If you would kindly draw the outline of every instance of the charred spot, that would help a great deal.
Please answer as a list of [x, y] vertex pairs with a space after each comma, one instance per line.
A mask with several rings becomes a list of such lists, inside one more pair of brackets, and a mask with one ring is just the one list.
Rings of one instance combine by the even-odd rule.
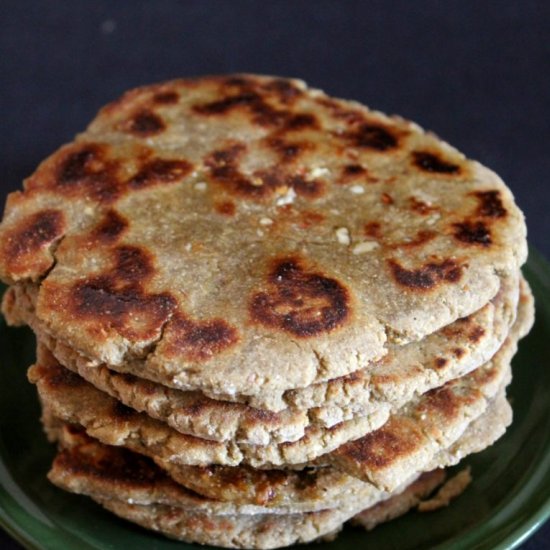
[[313, 227], [317, 226], [323, 222], [325, 218], [323, 214], [317, 212], [311, 211], [302, 211], [300, 214], [300, 227], [305, 228]]
[[140, 338], [147, 339], [156, 335], [173, 310], [176, 305], [174, 298], [167, 294], [146, 294], [138, 287], [131, 285], [121, 286], [120, 282], [108, 276], [98, 276], [75, 284], [72, 290], [72, 306], [77, 316], [86, 318], [98, 322], [105, 329], [114, 329], [124, 336], [130, 338]]
[[437, 286], [440, 282], [455, 283], [459, 281], [462, 275], [462, 268], [455, 260], [449, 259], [438, 262], [430, 262], [419, 268], [409, 270], [404, 268], [391, 258], [387, 261], [393, 276], [397, 283], [409, 289], [420, 290], [424, 291], [432, 289]]
[[501, 218], [506, 216], [507, 212], [503, 205], [502, 201], [500, 197], [500, 192], [496, 190], [486, 191], [473, 193], [479, 201], [479, 205], [477, 209], [477, 214], [482, 217]]
[[305, 113], [300, 113], [296, 114], [290, 114], [289, 116], [285, 117], [285, 121], [284, 125], [285, 129], [290, 130], [313, 129], [319, 126], [318, 122], [316, 118], [313, 114]]
[[55, 182], [55, 186], [69, 193], [74, 192], [89, 195], [100, 202], [110, 203], [117, 199], [121, 191], [121, 184], [117, 177], [117, 167], [115, 163], [106, 160], [106, 148], [95, 144], [88, 144], [74, 151], [70, 152], [60, 164]]
[[97, 322], [107, 329], [114, 329], [127, 338], [150, 338], [157, 334], [176, 306], [176, 300], [168, 293], [148, 294], [143, 289], [143, 284], [151, 278], [154, 272], [151, 258], [140, 248], [132, 246], [122, 246], [114, 249], [114, 267], [104, 274], [79, 281], [73, 285], [71, 296], [71, 306], [77, 316]]
[[451, 418], [455, 417], [460, 405], [454, 392], [447, 385], [430, 390], [423, 395], [422, 404], [417, 412], [422, 419], [424, 413], [428, 419], [440, 414], [447, 418]]
[[245, 144], [235, 144], [227, 148], [216, 151], [210, 154], [206, 161], [212, 178], [234, 194], [257, 200], [270, 196], [279, 190], [287, 190], [292, 187], [297, 194], [310, 198], [315, 198], [321, 195], [324, 189], [322, 183], [318, 180], [308, 180], [298, 175], [287, 175], [277, 167], [272, 169], [260, 170], [254, 173], [250, 178], [243, 175], [238, 168], [239, 157], [243, 154], [246, 148]]
[[371, 237], [377, 239], [381, 238], [381, 224], [378, 222], [369, 222], [364, 225], [363, 229], [365, 236]]
[[157, 104], [164, 105], [169, 105], [178, 103], [179, 99], [179, 94], [174, 91], [167, 91], [161, 92], [156, 93], [153, 97], [153, 102]]
[[229, 111], [242, 106], [249, 106], [257, 104], [260, 99], [257, 93], [251, 92], [235, 95], [211, 102], [203, 104], [200, 104], [193, 106], [193, 111], [199, 114], [208, 115], [218, 115], [227, 113]]
[[260, 198], [266, 195], [270, 192], [269, 186], [259, 177], [256, 181], [252, 181], [243, 175], [238, 169], [238, 161], [240, 157], [246, 149], [246, 145], [238, 143], [224, 149], [219, 150], [212, 152], [206, 160], [206, 164], [210, 171], [212, 178], [230, 191], [238, 195], [254, 198]]
[[91, 175], [95, 175], [103, 166], [101, 149], [97, 146], [93, 145], [89, 145], [79, 151], [69, 154], [60, 167], [57, 181], [60, 185], [73, 184]]
[[485, 334], [485, 330], [480, 326], [474, 326], [474, 327], [468, 334], [468, 340], [473, 343], [478, 343]]
[[299, 260], [295, 258], [287, 258], [276, 262], [269, 276], [267, 290], [256, 293], [252, 298], [249, 308], [253, 320], [267, 327], [279, 329], [299, 337], [309, 337], [333, 330], [342, 325], [350, 314], [348, 291], [337, 281], [318, 273], [310, 273], [304, 270]]
[[287, 104], [293, 103], [299, 97], [303, 96], [304, 92], [294, 84], [291, 80], [283, 79], [275, 79], [262, 86], [264, 90], [275, 93], [281, 102]]
[[222, 319], [213, 319], [205, 321], [194, 321], [178, 313], [169, 321], [165, 333], [165, 340], [168, 344], [171, 354], [180, 356], [190, 361], [206, 361], [237, 343], [238, 339], [237, 330]]
[[369, 123], [363, 123], [356, 129], [345, 134], [345, 137], [356, 147], [371, 149], [383, 152], [396, 148], [398, 144], [398, 139], [390, 130], [381, 124]]
[[69, 471], [77, 475], [93, 476], [94, 481], [114, 481], [119, 485], [125, 485], [131, 488], [140, 487], [150, 487], [152, 483], [160, 482], [168, 477], [148, 458], [119, 447], [113, 448], [95, 443], [87, 443], [59, 453], [54, 462], [54, 468], [59, 468], [65, 471]]
[[465, 222], [452, 224], [455, 229], [454, 234], [455, 238], [463, 243], [479, 245], [486, 247], [492, 244], [492, 240], [490, 231], [482, 221], [476, 222], [465, 221]]
[[236, 208], [234, 203], [230, 201], [223, 201], [225, 202], [217, 203], [215, 207], [215, 208], [218, 213], [222, 215], [228, 216], [232, 216], [236, 213]]
[[81, 377], [67, 369], [59, 365], [49, 367], [48, 378], [47, 377], [48, 384], [52, 387], [61, 389], [65, 387], [79, 387], [85, 385], [86, 383]]
[[342, 446], [334, 453], [338, 456], [350, 459], [356, 463], [360, 469], [367, 468], [382, 469], [391, 464], [403, 456], [411, 455], [425, 441], [424, 437], [413, 421], [400, 417], [390, 417], [387, 423], [381, 428], [367, 434], [363, 437]]
[[154, 159], [145, 164], [134, 177], [130, 179], [128, 183], [131, 188], [138, 189], [157, 184], [175, 183], [182, 180], [192, 169], [192, 165], [186, 161], [182, 160]]
[[311, 198], [316, 198], [322, 195], [324, 189], [321, 181], [316, 179], [312, 180], [308, 180], [298, 175], [288, 176], [285, 180], [285, 182], [288, 186], [293, 188], [296, 192], [299, 195]]
[[[282, 129], [293, 130], [316, 126], [318, 122], [313, 115], [306, 113], [293, 113], [289, 110], [277, 108], [269, 104], [263, 95], [256, 91], [252, 82], [246, 79], [235, 78], [230, 80], [230, 86], [238, 88], [238, 92], [221, 99], [206, 103], [194, 105], [192, 108], [195, 113], [203, 115], [223, 115], [234, 110], [245, 109], [252, 115], [252, 120], [261, 126], [278, 127]], [[291, 102], [288, 93], [288, 88], [286, 85], [286, 98], [281, 101], [287, 103]], [[281, 98], [281, 91], [276, 95]]]
[[458, 348], [453, 348], [452, 351], [453, 355], [458, 359], [461, 359], [465, 354], [466, 353], [464, 349], [462, 348], [456, 347]]
[[52, 242], [61, 237], [65, 229], [65, 217], [61, 211], [53, 209], [46, 209], [37, 212], [30, 216], [23, 219], [13, 231], [5, 240], [5, 253], [6, 259], [11, 269], [16, 269], [28, 261], [39, 260], [34, 256]]
[[110, 208], [105, 214], [103, 219], [93, 231], [93, 239], [99, 241], [109, 243], [116, 241], [128, 227], [128, 222], [120, 213]]
[[282, 162], [291, 162], [296, 158], [304, 151], [308, 148], [308, 145], [301, 143], [294, 143], [286, 141], [281, 138], [271, 138], [267, 140], [268, 146], [277, 154]]
[[344, 121], [349, 124], [358, 124], [366, 122], [366, 117], [361, 111], [344, 106], [343, 104], [332, 98], [326, 97], [320, 97], [315, 99], [315, 102], [324, 107], [335, 118]]
[[114, 251], [115, 257], [115, 266], [113, 272], [114, 277], [120, 280], [122, 284], [126, 285], [130, 283], [142, 284], [148, 280], [154, 273], [154, 269], [152, 261], [147, 252], [139, 247], [126, 245], [117, 247]]
[[448, 359], [443, 357], [437, 357], [436, 359], [435, 357], [434, 364], [436, 369], [440, 369], [444, 368], [447, 364], [448, 363]]
[[112, 412], [114, 416], [118, 419], [123, 420], [131, 419], [133, 417], [137, 416], [136, 411], [120, 402], [121, 401], [116, 400], [113, 406]]
[[417, 151], [413, 153], [413, 164], [418, 168], [424, 171], [435, 173], [450, 174], [458, 174], [461, 168], [457, 165], [447, 161], [437, 154], [425, 151]]
[[412, 248], [416, 247], [421, 246], [434, 239], [437, 235], [434, 231], [428, 230], [420, 230], [414, 239], [397, 243], [391, 245], [391, 248]]
[[439, 208], [420, 200], [414, 196], [409, 198], [410, 208], [413, 211], [423, 216], [439, 210]]
[[362, 166], [358, 164], [347, 164], [349, 165], [344, 166], [342, 171], [344, 176], [349, 177], [353, 177], [360, 176], [366, 173], [366, 169]]
[[383, 204], [388, 205], [392, 205], [394, 204], [394, 200], [392, 196], [390, 194], [386, 193], [382, 193], [381, 196], [381, 200]]
[[165, 123], [159, 115], [148, 109], [144, 109], [134, 114], [124, 125], [124, 131], [143, 137], [153, 136], [161, 132], [165, 129]]

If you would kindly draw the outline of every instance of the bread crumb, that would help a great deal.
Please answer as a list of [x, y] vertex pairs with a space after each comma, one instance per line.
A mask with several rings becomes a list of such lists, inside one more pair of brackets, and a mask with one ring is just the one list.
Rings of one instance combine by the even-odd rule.
[[336, 235], [337, 241], [341, 244], [345, 245], [349, 245], [351, 242], [349, 231], [346, 227], [341, 227], [336, 229]]

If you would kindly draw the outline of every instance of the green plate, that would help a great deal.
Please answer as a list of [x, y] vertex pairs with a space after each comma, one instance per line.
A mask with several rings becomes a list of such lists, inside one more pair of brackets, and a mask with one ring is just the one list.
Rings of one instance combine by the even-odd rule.
[[[379, 549], [458, 548], [477, 549], [513, 548], [522, 542], [550, 516], [550, 370], [545, 363], [550, 356], [550, 266], [533, 250], [524, 272], [534, 291], [537, 307], [536, 325], [530, 335], [521, 343], [519, 352], [514, 361], [514, 379], [509, 391], [515, 414], [514, 423], [502, 439], [486, 451], [465, 460], [472, 468], [474, 481], [461, 497], [448, 508], [429, 514], [412, 513], [367, 533], [358, 529], [346, 528], [336, 541], [314, 546], [318, 550], [341, 550], [368, 545]], [[192, 546], [171, 541], [118, 519], [84, 497], [67, 494], [50, 485], [45, 476], [55, 450], [46, 441], [38, 422], [39, 408], [34, 389], [26, 380], [25, 371], [34, 357], [34, 338], [28, 329], [9, 329], [2, 320], [0, 326], [0, 348], [4, 352], [0, 376], [0, 523], [13, 536], [28, 548], [82, 550], [91, 549], [146, 548], [150, 550], [180, 549]]]

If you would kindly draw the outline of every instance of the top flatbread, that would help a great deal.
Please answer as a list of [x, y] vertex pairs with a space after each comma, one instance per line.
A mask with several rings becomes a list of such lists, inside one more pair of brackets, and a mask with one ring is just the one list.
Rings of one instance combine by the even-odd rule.
[[253, 395], [258, 387], [279, 392], [348, 374], [385, 354], [388, 343], [404, 343], [418, 339], [482, 307], [498, 292], [499, 278], [516, 271], [526, 258], [525, 225], [509, 191], [495, 174], [412, 123], [372, 111], [358, 104], [332, 99], [298, 81], [252, 76], [234, 76], [178, 81], [137, 89], [104, 108], [85, 132], [44, 161], [25, 183], [25, 191], [10, 194], [0, 232], [0, 276], [9, 283], [40, 282], [36, 314], [51, 335], [89, 358], [91, 363], [133, 364], [143, 372], [161, 373], [183, 389], [200, 389], [223, 394]]

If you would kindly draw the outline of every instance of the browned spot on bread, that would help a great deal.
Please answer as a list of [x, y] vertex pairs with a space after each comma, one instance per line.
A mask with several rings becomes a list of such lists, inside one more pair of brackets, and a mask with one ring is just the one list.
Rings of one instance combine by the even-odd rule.
[[436, 369], [440, 369], [446, 366], [448, 362], [448, 359], [443, 357], [437, 357], [436, 359], [435, 357], [434, 364]]
[[434, 239], [437, 235], [434, 231], [428, 230], [420, 230], [414, 239], [393, 244], [388, 246], [391, 248], [412, 248], [420, 246]]
[[192, 165], [184, 160], [153, 159], [145, 163], [141, 168], [136, 175], [131, 178], [128, 183], [131, 188], [138, 189], [158, 184], [175, 183], [181, 181], [192, 169]]
[[409, 200], [411, 210], [421, 215], [427, 215], [435, 211], [439, 211], [439, 207], [431, 205], [418, 199], [415, 197], [410, 197]]
[[438, 154], [427, 151], [416, 151], [412, 153], [413, 159], [413, 164], [418, 168], [424, 171], [435, 173], [448, 174], [457, 174], [461, 171], [459, 166], [444, 159]]
[[113, 271], [113, 275], [117, 280], [117, 284], [126, 285], [130, 283], [141, 285], [151, 278], [154, 273], [154, 268], [151, 259], [145, 250], [135, 246], [126, 246], [118, 246], [114, 251], [115, 257], [115, 266]]
[[64, 473], [69, 472], [73, 475], [92, 476], [95, 482], [107, 481], [112, 485], [113, 481], [118, 486], [136, 488], [144, 487], [148, 488], [161, 481], [168, 480], [168, 476], [148, 458], [120, 447], [115, 448], [98, 443], [88, 438], [83, 438], [82, 442], [70, 449], [66, 449], [60, 452], [55, 459], [53, 465], [54, 471], [59, 470]]
[[443, 260], [439, 262], [430, 262], [419, 268], [409, 270], [402, 267], [397, 261], [391, 259], [387, 261], [392, 274], [397, 283], [409, 289], [424, 291], [434, 289], [440, 282], [455, 283], [459, 281], [462, 275], [462, 266], [455, 260], [451, 259]]
[[247, 147], [243, 144], [234, 144], [224, 149], [216, 151], [208, 156], [206, 164], [210, 170], [211, 177], [231, 192], [238, 195], [257, 200], [271, 196], [280, 189], [282, 193], [292, 187], [298, 195], [310, 198], [315, 198], [321, 195], [324, 189], [322, 183], [318, 180], [307, 180], [300, 175], [286, 174], [278, 167], [270, 169], [257, 171], [249, 178], [243, 175], [238, 168], [238, 162]]
[[73, 388], [82, 386], [86, 384], [82, 378], [76, 374], [63, 367], [57, 362], [57, 361], [50, 359], [46, 365], [39, 364], [32, 368], [36, 370], [33, 374], [32, 382], [35, 383], [36, 380], [41, 380], [50, 387], [56, 389]]
[[420, 405], [417, 410], [417, 414], [421, 419], [425, 416], [428, 418], [434, 418], [441, 415], [445, 418], [450, 419], [456, 417], [461, 405], [461, 399], [447, 386], [443, 386], [429, 391], [424, 394]]
[[298, 195], [313, 199], [322, 196], [324, 189], [324, 184], [318, 179], [309, 180], [299, 175], [285, 177], [284, 181], [287, 186], [293, 188]]
[[154, 337], [176, 307], [176, 303], [173, 297], [167, 293], [149, 294], [143, 290], [143, 285], [155, 274], [151, 259], [146, 251], [134, 246], [121, 246], [113, 249], [114, 267], [105, 274], [88, 278], [74, 284], [71, 295], [71, 305], [75, 315], [82, 318], [95, 321], [105, 329], [114, 329], [123, 336], [128, 338], [147, 339]]
[[236, 90], [218, 100], [192, 106], [194, 113], [209, 116], [220, 116], [236, 110], [244, 110], [251, 114], [253, 121], [258, 125], [278, 128], [282, 130], [293, 130], [319, 127], [316, 117], [310, 113], [297, 113], [274, 106], [267, 101], [271, 93], [275, 92], [275, 96], [283, 103], [291, 103], [288, 86], [284, 86], [285, 90], [283, 93], [281, 84], [270, 83], [279, 90], [266, 90], [266, 85], [258, 86], [250, 79], [234, 78], [224, 83]]
[[366, 122], [361, 124], [358, 128], [345, 133], [344, 136], [353, 146], [383, 152], [396, 148], [398, 144], [398, 137], [387, 127], [378, 123], [370, 123]]
[[102, 221], [97, 225], [92, 234], [92, 240], [104, 243], [111, 243], [116, 241], [128, 227], [128, 222], [120, 213], [113, 209], [109, 209], [105, 214]]
[[366, 116], [360, 110], [352, 108], [340, 102], [333, 98], [327, 97], [319, 97], [315, 98], [315, 102], [327, 109], [334, 119], [342, 120], [351, 125], [355, 124], [366, 123]]
[[383, 204], [388, 205], [392, 205], [394, 204], [394, 200], [390, 194], [386, 193], [382, 193], [381, 196], [381, 200]]
[[506, 216], [507, 212], [503, 205], [502, 201], [500, 197], [500, 192], [497, 190], [493, 190], [489, 191], [485, 191], [473, 193], [479, 202], [479, 205], [476, 212], [478, 216], [494, 218], [501, 218]]
[[381, 233], [381, 223], [377, 222], [372, 221], [374, 222], [369, 222], [364, 225], [363, 229], [365, 236], [371, 237], [377, 239], [381, 238], [382, 234]]
[[454, 237], [461, 242], [468, 244], [479, 245], [486, 247], [490, 246], [492, 243], [491, 233], [484, 223], [480, 221], [476, 222], [466, 221], [465, 222], [452, 224], [455, 229]]
[[218, 203], [214, 206], [216, 210], [219, 214], [227, 216], [232, 216], [236, 213], [236, 208], [235, 204], [231, 201], [223, 201], [225, 202]]
[[222, 99], [206, 103], [193, 106], [193, 111], [199, 114], [206, 115], [219, 115], [224, 114], [238, 107], [254, 107], [260, 99], [256, 93], [248, 92], [226, 97]]
[[156, 93], [153, 97], [153, 102], [157, 104], [166, 105], [176, 104], [179, 100], [179, 94], [174, 91], [165, 91]]
[[267, 91], [275, 94], [281, 103], [288, 104], [294, 103], [297, 98], [302, 97], [305, 92], [290, 80], [286, 79], [275, 79], [263, 85], [262, 88]]
[[121, 129], [126, 132], [142, 137], [147, 137], [159, 134], [165, 129], [165, 124], [161, 117], [150, 109], [143, 109], [131, 115], [133, 116], [123, 124]]
[[65, 217], [62, 211], [54, 209], [47, 209], [36, 212], [28, 217], [23, 217], [16, 226], [4, 235], [2, 246], [2, 256], [11, 276], [40, 275], [50, 268], [54, 260], [47, 252], [47, 247], [63, 235], [66, 227]]
[[342, 167], [341, 172], [340, 178], [334, 182], [340, 184], [345, 184], [358, 179], [363, 183], [374, 184], [380, 181], [380, 179], [371, 175], [367, 169], [363, 166], [359, 164], [351, 163], [353, 164], [348, 164]]
[[111, 203], [119, 197], [121, 190], [121, 182], [117, 175], [117, 163], [107, 160], [108, 146], [97, 144], [84, 144], [71, 150], [61, 159], [54, 184], [57, 192], [89, 196], [101, 203]]
[[124, 421], [130, 419], [139, 417], [137, 411], [127, 406], [121, 402], [117, 400], [115, 400], [112, 407], [112, 415], [115, 419]]
[[300, 260], [292, 257], [276, 261], [268, 279], [267, 291], [261, 291], [254, 295], [250, 303], [250, 313], [253, 320], [267, 327], [279, 329], [299, 337], [311, 337], [325, 332], [329, 332], [342, 325], [350, 315], [349, 298], [348, 291], [336, 280], [315, 272], [311, 273], [305, 270]]
[[342, 170], [344, 176], [349, 177], [355, 177], [360, 176], [366, 173], [366, 169], [362, 166], [358, 164], [349, 164], [345, 166], [344, 166]]
[[303, 142], [290, 142], [278, 137], [266, 139], [267, 146], [274, 151], [278, 156], [281, 162], [291, 162], [300, 156], [305, 151], [311, 147], [311, 144]]
[[466, 353], [464, 349], [459, 347], [455, 348], [453, 348], [452, 352], [455, 357], [459, 359], [463, 357], [465, 354]]
[[485, 329], [482, 327], [477, 325], [473, 327], [473, 329], [469, 332], [468, 337], [469, 341], [473, 343], [478, 343], [485, 334]]
[[320, 225], [324, 221], [325, 217], [324, 215], [318, 212], [310, 211], [303, 211], [299, 213], [300, 219], [300, 227], [305, 228], [314, 227]]
[[380, 470], [402, 458], [412, 455], [425, 442], [425, 438], [415, 422], [403, 417], [392, 416], [383, 427], [366, 435], [359, 439], [346, 444], [337, 449], [334, 454], [347, 460], [352, 460], [360, 470]]
[[164, 340], [167, 345], [167, 354], [184, 358], [191, 361], [202, 362], [206, 361], [237, 343], [238, 339], [237, 330], [222, 319], [212, 319], [205, 321], [193, 321], [180, 314], [176, 314], [168, 323], [165, 330]]

